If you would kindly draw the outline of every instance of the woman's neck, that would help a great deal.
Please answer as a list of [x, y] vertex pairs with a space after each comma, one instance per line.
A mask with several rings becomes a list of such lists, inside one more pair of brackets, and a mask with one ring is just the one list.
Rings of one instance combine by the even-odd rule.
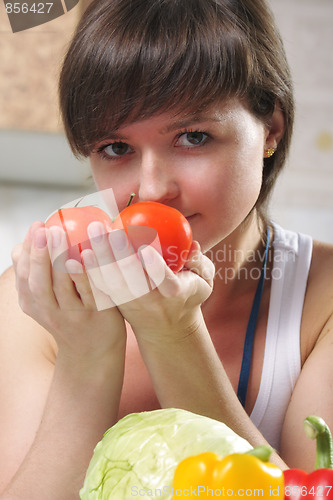
[[206, 309], [218, 304], [227, 303], [236, 296], [240, 296], [246, 294], [257, 286], [261, 271], [265, 252], [265, 248], [261, 229], [255, 211], [249, 217], [247, 221], [240, 226], [224, 240], [206, 253], [215, 265], [215, 276], [213, 293], [204, 306]]

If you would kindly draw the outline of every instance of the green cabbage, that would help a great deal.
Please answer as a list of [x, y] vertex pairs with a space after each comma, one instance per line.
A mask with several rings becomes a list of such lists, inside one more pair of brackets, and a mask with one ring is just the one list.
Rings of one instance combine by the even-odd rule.
[[242, 438], [221, 422], [183, 410], [175, 409], [164, 409], [127, 415], [106, 432], [103, 438], [97, 445], [87, 471], [85, 481], [80, 493], [81, 500], [132, 500], [136, 498], [162, 498], [166, 500], [172, 497], [172, 482], [175, 469], [178, 463], [186, 457], [206, 451], [213, 451], [224, 457], [231, 453], [245, 452], [252, 448], [247, 441]]

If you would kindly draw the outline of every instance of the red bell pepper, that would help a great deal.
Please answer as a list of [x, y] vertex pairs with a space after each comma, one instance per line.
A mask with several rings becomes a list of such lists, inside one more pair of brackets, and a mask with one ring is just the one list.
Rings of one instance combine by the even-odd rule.
[[304, 424], [305, 431], [308, 437], [312, 439], [316, 439], [317, 445], [315, 471], [309, 474], [299, 469], [290, 469], [284, 471], [285, 487], [285, 500], [333, 500], [333, 450], [331, 433], [326, 423], [321, 418], [314, 416], [310, 416], [305, 419]]

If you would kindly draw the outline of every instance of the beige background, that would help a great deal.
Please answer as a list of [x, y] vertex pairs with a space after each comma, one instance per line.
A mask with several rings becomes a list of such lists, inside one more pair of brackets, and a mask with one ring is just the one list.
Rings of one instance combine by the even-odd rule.
[[81, 5], [76, 7], [66, 14], [48, 23], [13, 34], [5, 10], [4, 2], [0, 2], [0, 55], [1, 67], [0, 90], [0, 129], [28, 130], [38, 131], [57, 132], [61, 130], [61, 124], [59, 118], [57, 104], [57, 79], [61, 60], [80, 13]]

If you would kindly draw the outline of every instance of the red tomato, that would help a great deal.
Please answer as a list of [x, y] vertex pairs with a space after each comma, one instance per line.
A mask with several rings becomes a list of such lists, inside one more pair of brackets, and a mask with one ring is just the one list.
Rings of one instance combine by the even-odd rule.
[[[162, 251], [162, 255], [168, 266], [175, 272], [180, 271], [187, 259], [192, 242], [192, 233], [190, 225], [186, 218], [177, 209], [155, 202], [139, 202], [126, 207], [115, 220], [113, 224], [113, 229], [120, 229], [124, 228], [128, 235], [135, 252], [143, 244], [150, 244], [157, 249]], [[143, 226], [154, 229], [154, 236], [152, 236], [153, 232], [136, 231], [133, 226]], [[160, 245], [153, 239], [157, 232]]]
[[86, 206], [84, 207], [76, 207], [60, 209], [49, 218], [45, 224], [46, 227], [57, 226], [61, 227], [66, 231], [69, 248], [68, 257], [76, 260], [81, 261], [80, 256], [81, 251], [85, 249], [90, 249], [91, 247], [87, 231], [87, 228], [91, 222], [96, 221], [102, 222], [105, 226], [107, 231], [112, 231], [112, 220], [102, 209], [92, 206]]

